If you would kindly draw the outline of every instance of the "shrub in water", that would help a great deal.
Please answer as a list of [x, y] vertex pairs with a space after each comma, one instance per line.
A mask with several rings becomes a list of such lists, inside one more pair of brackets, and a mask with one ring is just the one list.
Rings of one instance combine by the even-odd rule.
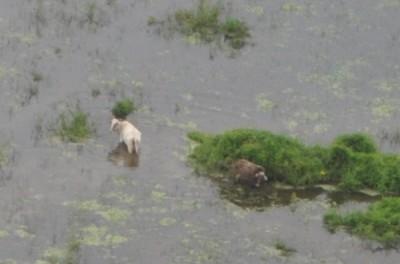
[[125, 100], [118, 101], [114, 106], [112, 109], [112, 113], [114, 117], [121, 119], [126, 119], [127, 116], [135, 110], [135, 106], [133, 101], [129, 99], [123, 99]]
[[186, 35], [198, 34], [201, 40], [208, 42], [213, 41], [218, 33], [219, 29], [219, 21], [220, 9], [218, 6], [210, 5], [207, 1], [201, 0], [196, 10], [178, 10], [175, 14], [175, 19], [178, 24], [180, 32]]
[[249, 30], [247, 26], [244, 22], [234, 18], [228, 18], [222, 25], [221, 27], [225, 40], [228, 41], [233, 48], [238, 49], [242, 48], [246, 43], [246, 39], [250, 37]]
[[400, 198], [395, 198], [385, 198], [380, 201], [374, 203], [364, 212], [357, 212], [348, 214], [343, 216], [334, 211], [329, 211], [324, 217], [324, 223], [329, 230], [334, 231], [339, 227], [343, 227], [350, 232], [365, 238], [378, 241], [387, 246], [395, 246], [399, 244], [400, 240]]
[[59, 127], [56, 133], [62, 140], [70, 142], [79, 142], [83, 141], [88, 138], [94, 133], [88, 122], [87, 114], [79, 110], [75, 110], [77, 111], [66, 113], [61, 114], [59, 120]]

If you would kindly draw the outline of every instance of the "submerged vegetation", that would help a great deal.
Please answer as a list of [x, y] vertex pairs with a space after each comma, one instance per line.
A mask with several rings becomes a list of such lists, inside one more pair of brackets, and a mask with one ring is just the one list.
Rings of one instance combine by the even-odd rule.
[[155, 17], [150, 17], [148, 21], [148, 25], [166, 25], [168, 30], [179, 32], [187, 37], [207, 43], [223, 40], [231, 47], [234, 49], [240, 49], [246, 45], [248, 40], [250, 37], [249, 29], [246, 23], [236, 18], [231, 17], [223, 13], [224, 9], [222, 5], [218, 4], [213, 4], [206, 0], [199, 0], [197, 7], [193, 9], [178, 9], [173, 16], [169, 16], [166, 21], [157, 21]]
[[61, 114], [58, 121], [58, 127], [56, 131], [56, 135], [60, 137], [63, 141], [70, 142], [75, 142], [73, 143], [81, 142], [91, 137], [94, 132], [94, 130], [88, 120], [88, 115], [81, 111], [78, 107], [78, 109]]
[[379, 241], [387, 247], [393, 247], [398, 245], [400, 241], [400, 198], [395, 198], [385, 198], [370, 205], [368, 209], [364, 212], [356, 212], [350, 213], [344, 216], [335, 211], [328, 212], [324, 217], [324, 223], [329, 230], [333, 232], [339, 227], [343, 227], [348, 231], [361, 237], [373, 240]]
[[121, 119], [126, 119], [127, 116], [131, 113], [136, 110], [136, 109], [135, 105], [133, 101], [129, 99], [125, 99], [117, 102], [116, 103], [112, 109], [112, 113], [114, 117]]
[[51, 248], [47, 249], [41, 258], [34, 263], [39, 264], [75, 264], [79, 263], [79, 255], [81, 248], [81, 244], [78, 238], [73, 238], [68, 241], [68, 242], [65, 248]]
[[225, 174], [229, 169], [231, 162], [237, 159], [244, 158], [263, 166], [269, 179], [275, 181], [296, 186], [307, 186], [324, 183], [338, 185], [341, 189], [352, 191], [367, 188], [379, 191], [381, 193], [400, 193], [400, 155], [379, 153], [374, 142], [368, 135], [358, 133], [339, 136], [330, 146], [325, 147], [317, 145], [313, 146], [307, 146], [298, 140], [287, 136], [279, 135], [266, 131], [250, 129], [237, 129], [218, 135], [210, 135], [199, 132], [192, 132], [188, 134], [189, 138], [198, 143], [189, 155], [191, 163], [198, 172], [207, 174], [220, 173]]
[[279, 250], [280, 254], [281, 255], [287, 257], [288, 257], [294, 254], [297, 251], [293, 248], [292, 248], [286, 244], [286, 243], [281, 240], [277, 240], [274, 244], [275, 249]]

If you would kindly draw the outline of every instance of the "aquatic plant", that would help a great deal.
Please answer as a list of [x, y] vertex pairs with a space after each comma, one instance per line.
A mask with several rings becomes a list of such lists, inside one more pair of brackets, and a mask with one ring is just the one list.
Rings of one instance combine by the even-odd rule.
[[221, 7], [216, 5], [211, 5], [208, 1], [204, 0], [200, 0], [197, 8], [193, 10], [189, 10], [183, 9], [176, 11], [175, 15], [175, 19], [178, 26], [177, 30], [187, 36], [195, 34], [198, 35], [201, 40], [206, 42], [210, 42], [214, 40], [217, 36], [219, 32], [220, 26], [219, 18], [221, 10]]
[[235, 49], [239, 49], [245, 46], [247, 38], [251, 37], [250, 36], [249, 29], [246, 23], [235, 18], [227, 18], [225, 22], [221, 25], [221, 29], [224, 37], [231, 47]]
[[341, 227], [349, 232], [364, 238], [377, 241], [388, 247], [398, 246], [400, 241], [400, 197], [391, 197], [389, 198], [385, 198], [370, 205], [366, 211], [362, 212], [354, 212], [344, 215], [339, 214], [336, 210], [329, 210], [324, 216], [324, 222], [326, 227], [333, 232]]
[[121, 119], [126, 119], [127, 116], [131, 113], [136, 110], [136, 109], [135, 105], [133, 101], [129, 99], [125, 99], [115, 103], [114, 107], [112, 109], [112, 113], [114, 116], [115, 117]]
[[286, 243], [281, 240], [277, 240], [274, 244], [275, 249], [279, 250], [280, 254], [281, 255], [286, 257], [290, 256], [296, 252], [297, 251], [286, 244]]
[[274, 134], [268, 131], [249, 129], [236, 129], [217, 135], [202, 134], [201, 132], [192, 132], [188, 134], [189, 138], [197, 143], [189, 155], [190, 162], [199, 173], [211, 174], [215, 172], [225, 174], [229, 171], [229, 167], [232, 161], [241, 158], [247, 159], [266, 168], [266, 173], [270, 180], [297, 186], [312, 185], [324, 183], [336, 184], [343, 189], [352, 191], [364, 188], [374, 189], [382, 193], [400, 193], [400, 155], [384, 154], [377, 151], [375, 143], [368, 135], [360, 134], [343, 135], [338, 137], [331, 146], [307, 146], [296, 139], [287, 136]]
[[88, 115], [81, 111], [78, 107], [78, 109], [71, 111], [66, 112], [61, 114], [58, 120], [58, 128], [56, 131], [56, 135], [60, 137], [63, 141], [72, 142], [81, 142], [87, 139], [94, 133], [94, 129], [91, 126], [88, 120]]
[[79, 255], [81, 248], [81, 244], [80, 240], [74, 237], [70, 239], [65, 247], [66, 248], [58, 248], [52, 247], [47, 249], [44, 253], [40, 260], [36, 260], [35, 264], [78, 264], [79, 262]]
[[219, 4], [213, 4], [207, 0], [199, 0], [197, 7], [193, 9], [180, 9], [175, 12], [173, 16], [169, 16], [166, 21], [160, 21], [153, 17], [149, 17], [148, 21], [148, 25], [166, 25], [168, 30], [179, 32], [189, 38], [201, 41], [207, 43], [222, 40], [226, 41], [228, 45], [234, 49], [239, 49], [246, 45], [249, 38], [251, 37], [249, 28], [245, 22], [233, 17], [228, 17], [223, 21], [224, 14], [222, 14], [224, 10], [223, 6]]

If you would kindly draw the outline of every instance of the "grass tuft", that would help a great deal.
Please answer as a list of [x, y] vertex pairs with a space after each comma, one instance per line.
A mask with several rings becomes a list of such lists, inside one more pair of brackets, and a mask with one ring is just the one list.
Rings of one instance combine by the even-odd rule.
[[207, 0], [199, 0], [197, 7], [193, 9], [180, 9], [175, 12], [173, 16], [169, 16], [166, 21], [159, 21], [153, 17], [149, 17], [148, 21], [148, 25], [163, 25], [167, 22], [167, 28], [170, 30], [179, 32], [187, 37], [197, 39], [205, 43], [216, 42], [223, 40], [231, 47], [234, 49], [240, 49], [246, 45], [248, 40], [251, 36], [247, 25], [245, 22], [233, 17], [227, 17], [223, 13], [224, 10], [222, 5], [214, 4]]
[[91, 137], [94, 133], [93, 129], [89, 123], [87, 114], [78, 109], [76, 110], [61, 114], [58, 121], [59, 123], [58, 128], [55, 133], [64, 141], [69, 142], [75, 142], [73, 143], [81, 142]]
[[332, 210], [325, 214], [324, 219], [325, 226], [331, 231], [333, 232], [342, 227], [349, 232], [364, 238], [377, 241], [381, 243], [386, 247], [395, 247], [399, 245], [400, 239], [400, 197], [393, 197], [391, 198], [385, 198], [380, 201], [371, 204], [365, 212], [355, 212], [344, 215], [339, 214], [336, 210]]
[[283, 256], [288, 257], [292, 255], [296, 252], [296, 250], [290, 247], [285, 243], [281, 240], [277, 240], [274, 245], [275, 248], [281, 252], [279, 253]]

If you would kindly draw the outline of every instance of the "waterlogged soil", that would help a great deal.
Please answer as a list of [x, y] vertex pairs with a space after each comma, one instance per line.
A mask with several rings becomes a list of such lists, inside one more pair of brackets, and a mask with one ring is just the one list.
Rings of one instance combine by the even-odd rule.
[[[322, 216], [333, 205], [344, 211], [365, 208], [370, 199], [317, 190], [277, 190], [269, 186], [270, 195], [256, 205], [251, 202], [252, 190], [242, 190], [236, 201], [213, 181], [206, 177], [196, 176], [186, 164], [187, 144], [185, 133], [193, 128], [215, 133], [238, 127], [252, 127], [295, 136], [308, 143], [327, 143], [340, 133], [362, 131], [375, 135], [383, 151], [398, 152], [399, 135], [400, 53], [400, 2], [396, 0], [362, 0], [342, 1], [320, 0], [287, 1], [235, 0], [226, 3], [226, 12], [248, 22], [253, 37], [250, 45], [235, 53], [215, 45], [195, 44], [193, 39], [176, 35], [166, 39], [162, 33], [147, 25], [148, 17], [164, 18], [178, 8], [191, 7], [192, 1], [130, 0], [1, 0], [0, 8], [0, 145], [7, 158], [0, 168], [0, 263], [59, 263], [64, 260], [93, 264], [170, 263], [398, 263], [400, 253], [395, 250], [380, 250], [380, 246], [342, 232], [331, 234], [323, 227]], [[140, 110], [129, 117], [143, 133], [140, 157], [128, 157], [118, 144], [118, 136], [109, 132], [110, 112], [115, 100], [133, 96]], [[76, 104], [87, 113], [96, 130], [96, 136], [82, 144], [66, 144], [54, 137], [54, 128], [58, 115]], [[275, 247], [278, 242], [296, 250], [290, 257]]]

